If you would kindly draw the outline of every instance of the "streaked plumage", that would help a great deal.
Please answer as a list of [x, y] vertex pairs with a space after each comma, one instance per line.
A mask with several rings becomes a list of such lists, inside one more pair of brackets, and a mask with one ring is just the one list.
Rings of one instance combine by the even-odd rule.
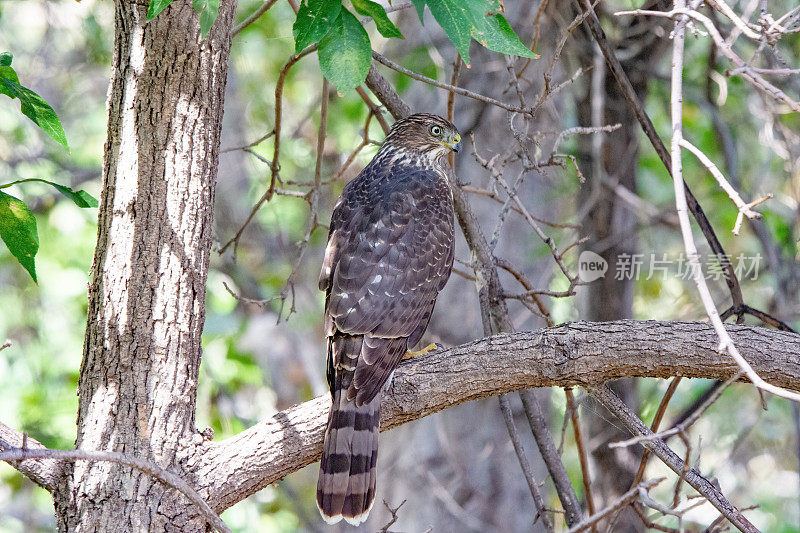
[[428, 324], [437, 296], [450, 275], [454, 253], [454, 229], [452, 197], [444, 170], [447, 152], [460, 149], [460, 135], [452, 124], [437, 115], [417, 114], [396, 122], [376, 155], [357, 177], [346, 185], [334, 209], [319, 285], [326, 293], [324, 323], [327, 340], [327, 377], [333, 401], [326, 432], [317, 491], [317, 504], [324, 519], [332, 524], [343, 518], [353, 525], [365, 520], [374, 502], [381, 389], [408, 349], [419, 342]]

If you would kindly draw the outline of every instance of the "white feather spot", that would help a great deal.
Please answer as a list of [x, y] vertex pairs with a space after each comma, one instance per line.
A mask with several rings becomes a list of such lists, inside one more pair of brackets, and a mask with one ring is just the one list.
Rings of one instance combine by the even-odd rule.
[[382, 276], [381, 274], [377, 274], [373, 279], [371, 282], [372, 283], [378, 283], [382, 280]]

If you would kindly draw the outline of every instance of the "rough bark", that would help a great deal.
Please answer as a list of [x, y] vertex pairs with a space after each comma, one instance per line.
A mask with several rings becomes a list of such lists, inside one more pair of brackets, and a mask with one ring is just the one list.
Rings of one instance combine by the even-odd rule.
[[[108, 136], [105, 148], [102, 193], [80, 382], [77, 448], [116, 451], [147, 459], [165, 468], [181, 472], [181, 451], [195, 438], [194, 413], [204, 314], [205, 288], [211, 241], [211, 226], [228, 55], [235, 0], [222, 2], [216, 23], [206, 39], [201, 39], [197, 16], [188, 0], [178, 0], [152, 21], [146, 22], [147, 1], [116, 1], [114, 57], [108, 108]], [[61, 531], [167, 530], [205, 530], [205, 523], [183, 499], [139, 471], [111, 463], [78, 463], [67, 468], [67, 476], [54, 495], [58, 526]]]
[[[687, 377], [725, 379], [738, 372], [737, 366], [728, 356], [717, 352], [718, 340], [712, 328], [705, 323], [638, 321], [618, 321], [602, 323], [579, 322], [537, 331], [497, 335], [417, 358], [399, 367], [382, 404], [381, 431], [386, 430], [464, 402], [533, 387], [572, 386], [590, 383], [601, 383], [622, 377], [668, 377], [679, 375]], [[324, 395], [281, 412], [232, 438], [216, 443], [209, 443], [186, 464], [200, 491], [215, 511], [220, 512], [271, 483], [319, 459], [330, 397]], [[763, 378], [775, 384], [796, 390], [800, 387], [800, 363], [796, 356], [800, 348], [800, 335], [754, 327], [730, 325], [728, 330], [746, 358]]]

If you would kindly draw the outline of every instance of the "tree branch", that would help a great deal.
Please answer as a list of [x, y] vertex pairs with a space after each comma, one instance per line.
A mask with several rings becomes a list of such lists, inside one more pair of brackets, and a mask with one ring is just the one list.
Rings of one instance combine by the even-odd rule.
[[[712, 327], [704, 323], [685, 322], [617, 321], [600, 323], [578, 322], [531, 332], [497, 335], [415, 358], [399, 367], [382, 403], [381, 429], [386, 430], [464, 402], [527, 388], [595, 384], [623, 377], [669, 377], [677, 375], [701, 378], [726, 379], [740, 370], [728, 355], [718, 353], [718, 339]], [[201, 484], [198, 491], [218, 513], [273, 482], [317, 460], [320, 456], [330, 397], [324, 395], [281, 412], [241, 433], [222, 442], [208, 444], [206, 449], [189, 461], [186, 467]], [[800, 335], [750, 326], [727, 325], [727, 330], [755, 370], [776, 385], [800, 390]]]
[[[56, 461], [37, 458], [12, 463], [11, 466], [43, 488], [51, 492], [55, 489], [63, 474], [62, 465]], [[24, 448], [28, 450], [34, 450], [47, 449], [43, 444], [29, 437], [0, 422], [0, 452], [8, 451], [13, 448]]]
[[61, 462], [90, 461], [90, 462], [105, 461], [122, 464], [141, 471], [156, 479], [165, 485], [179, 491], [198, 507], [202, 515], [211, 526], [221, 533], [232, 533], [220, 517], [216, 515], [184, 478], [161, 467], [150, 461], [124, 453], [111, 451], [98, 451], [77, 449], [69, 450], [49, 449], [38, 443], [39, 447], [32, 449], [27, 446], [30, 439], [25, 439], [25, 448], [1, 445], [4, 449], [0, 454], [0, 461], [6, 461], [10, 463], [18, 461], [28, 462], [32, 461], [53, 460]]
[[[731, 504], [718, 488], [694, 469], [686, 469], [686, 463], [667, 446], [661, 439], [654, 438], [642, 441], [642, 445], [660, 458], [665, 464], [699, 492], [735, 526], [745, 533], [757, 533], [760, 531], [742, 515], [740, 510]], [[649, 435], [653, 433], [649, 429], [607, 386], [591, 386], [588, 390], [596, 400], [610, 411], [634, 435]]]

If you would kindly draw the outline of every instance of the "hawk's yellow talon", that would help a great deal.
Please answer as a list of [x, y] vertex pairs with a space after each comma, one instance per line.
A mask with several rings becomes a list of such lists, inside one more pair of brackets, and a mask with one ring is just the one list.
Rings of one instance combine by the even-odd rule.
[[413, 358], [422, 355], [424, 355], [432, 351], [443, 348], [443, 345], [439, 343], [432, 343], [422, 349], [416, 352], [407, 351], [403, 358], [405, 360]]

